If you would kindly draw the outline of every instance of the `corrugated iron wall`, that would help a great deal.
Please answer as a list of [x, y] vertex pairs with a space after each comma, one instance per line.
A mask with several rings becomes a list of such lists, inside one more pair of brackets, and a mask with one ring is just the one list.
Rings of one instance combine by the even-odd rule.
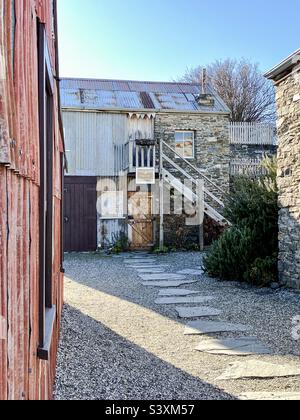
[[115, 145], [124, 145], [127, 140], [127, 118], [126, 114], [95, 113], [93, 112], [73, 112], [63, 111], [63, 118], [67, 154], [68, 160], [68, 176], [115, 176]]
[[[61, 178], [60, 157], [63, 150], [63, 141], [59, 127], [58, 112], [54, 121], [55, 142], [54, 147], [54, 232], [53, 285], [53, 301], [57, 308], [57, 315], [52, 344], [52, 349], [49, 362], [39, 360], [36, 355], [39, 342], [39, 196], [39, 142], [37, 16], [45, 25], [53, 69], [55, 69], [56, 45], [54, 37], [54, 29], [56, 3], [52, 0], [0, 0], [0, 197], [0, 319], [2, 327], [0, 331], [0, 399], [33, 400], [51, 398], [55, 372], [56, 357], [63, 292], [63, 275], [61, 271], [60, 233], [61, 229]], [[55, 91], [55, 109], [58, 110], [58, 97]]]
[[137, 138], [150, 139], [154, 138], [154, 120], [151, 116], [147, 117], [139, 118], [134, 115], [130, 117], [125, 113], [80, 112], [63, 110], [63, 120], [65, 135], [66, 148], [68, 160], [68, 176], [118, 176], [122, 161], [124, 170], [129, 158], [129, 147], [125, 147], [126, 143]]

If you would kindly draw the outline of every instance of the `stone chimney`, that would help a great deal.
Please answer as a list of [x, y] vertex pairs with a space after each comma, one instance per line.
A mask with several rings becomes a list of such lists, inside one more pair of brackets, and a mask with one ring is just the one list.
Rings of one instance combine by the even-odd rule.
[[197, 102], [199, 106], [208, 107], [213, 107], [215, 103], [215, 100], [212, 94], [208, 93], [207, 78], [207, 69], [203, 67], [200, 79], [201, 94], [199, 94], [197, 98]]

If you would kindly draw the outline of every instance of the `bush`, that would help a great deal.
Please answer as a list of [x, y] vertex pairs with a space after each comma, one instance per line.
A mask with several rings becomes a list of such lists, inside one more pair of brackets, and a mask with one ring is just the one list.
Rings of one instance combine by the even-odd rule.
[[214, 277], [218, 277], [224, 280], [233, 280], [244, 281], [244, 274], [248, 269], [248, 262], [251, 258], [253, 239], [253, 235], [251, 230], [247, 228], [231, 227], [233, 228], [227, 230], [220, 238], [220, 239], [213, 244], [210, 254], [204, 259], [204, 267], [210, 276]]
[[153, 250], [153, 253], [158, 255], [161, 254], [168, 254], [170, 251], [168, 247], [164, 246], [161, 248], [159, 247]]
[[264, 259], [259, 258], [255, 260], [254, 264], [251, 266], [250, 270], [245, 273], [245, 277], [247, 281], [254, 285], [261, 286], [266, 286], [271, 283], [276, 282], [278, 278], [277, 271], [277, 260], [276, 256], [272, 257], [267, 257]]
[[129, 248], [130, 244], [129, 243], [128, 237], [123, 233], [121, 233], [117, 235], [115, 234], [113, 238], [113, 245], [110, 251], [117, 254], [122, 252], [126, 252]]
[[224, 215], [233, 225], [213, 245], [210, 253], [204, 260], [204, 268], [210, 276], [218, 277], [223, 280], [232, 280], [245, 281], [260, 286], [264, 286], [277, 280], [278, 231], [278, 195], [276, 183], [276, 162], [267, 158], [264, 164], [269, 174], [256, 181], [251, 180], [245, 177], [239, 177], [234, 182], [231, 196], [227, 200]]

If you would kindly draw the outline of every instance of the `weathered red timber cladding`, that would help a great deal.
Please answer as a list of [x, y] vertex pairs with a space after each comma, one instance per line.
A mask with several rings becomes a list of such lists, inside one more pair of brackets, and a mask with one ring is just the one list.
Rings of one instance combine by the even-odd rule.
[[40, 188], [39, 181], [40, 167], [39, 144], [38, 61], [37, 17], [45, 26], [53, 75], [57, 76], [57, 49], [55, 19], [56, 2], [52, 0], [0, 0], [0, 200], [0, 400], [25, 400], [52, 399], [61, 312], [63, 301], [63, 276], [61, 268], [61, 201], [62, 197], [61, 184], [61, 154], [64, 150], [59, 114], [58, 86], [55, 86], [54, 99], [54, 114], [53, 129], [54, 133], [53, 160], [53, 263], [52, 268], [53, 302], [57, 310], [49, 361], [39, 360], [37, 352], [39, 341], [39, 198]]

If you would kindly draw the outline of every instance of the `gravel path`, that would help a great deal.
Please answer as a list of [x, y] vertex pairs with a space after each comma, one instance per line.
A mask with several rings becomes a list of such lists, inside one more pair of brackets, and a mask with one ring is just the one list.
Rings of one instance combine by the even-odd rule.
[[[65, 266], [66, 270], [65, 305], [62, 327], [62, 335], [59, 353], [56, 387], [56, 399], [95, 399], [120, 400], [135, 399], [141, 400], [156, 399], [202, 400], [207, 399], [235, 399], [244, 393], [263, 392], [300, 392], [300, 378], [295, 377], [264, 380], [241, 380], [221, 381], [217, 380], [232, 363], [241, 358], [200, 353], [194, 350], [202, 338], [195, 336], [183, 336], [185, 321], [178, 318], [175, 305], [155, 305], [159, 289], [142, 286], [136, 270], [125, 265], [122, 257], [103, 257], [91, 254], [67, 255]], [[255, 289], [236, 283], [224, 283], [202, 276], [200, 281], [184, 288], [199, 291], [204, 295], [214, 295], [216, 299], [208, 303], [223, 313], [218, 319], [251, 326], [256, 337], [271, 349], [275, 355], [254, 356], [256, 359], [277, 364], [290, 364], [300, 368], [300, 342], [292, 338], [292, 319], [300, 314], [300, 295], [291, 291], [283, 290]], [[154, 257], [158, 264], [168, 264], [167, 272], [175, 273], [180, 270], [194, 268], [201, 264], [201, 253], [177, 253], [163, 256]], [[236, 334], [227, 333], [221, 337], [236, 337]], [[241, 359], [251, 360], [252, 356]]]

